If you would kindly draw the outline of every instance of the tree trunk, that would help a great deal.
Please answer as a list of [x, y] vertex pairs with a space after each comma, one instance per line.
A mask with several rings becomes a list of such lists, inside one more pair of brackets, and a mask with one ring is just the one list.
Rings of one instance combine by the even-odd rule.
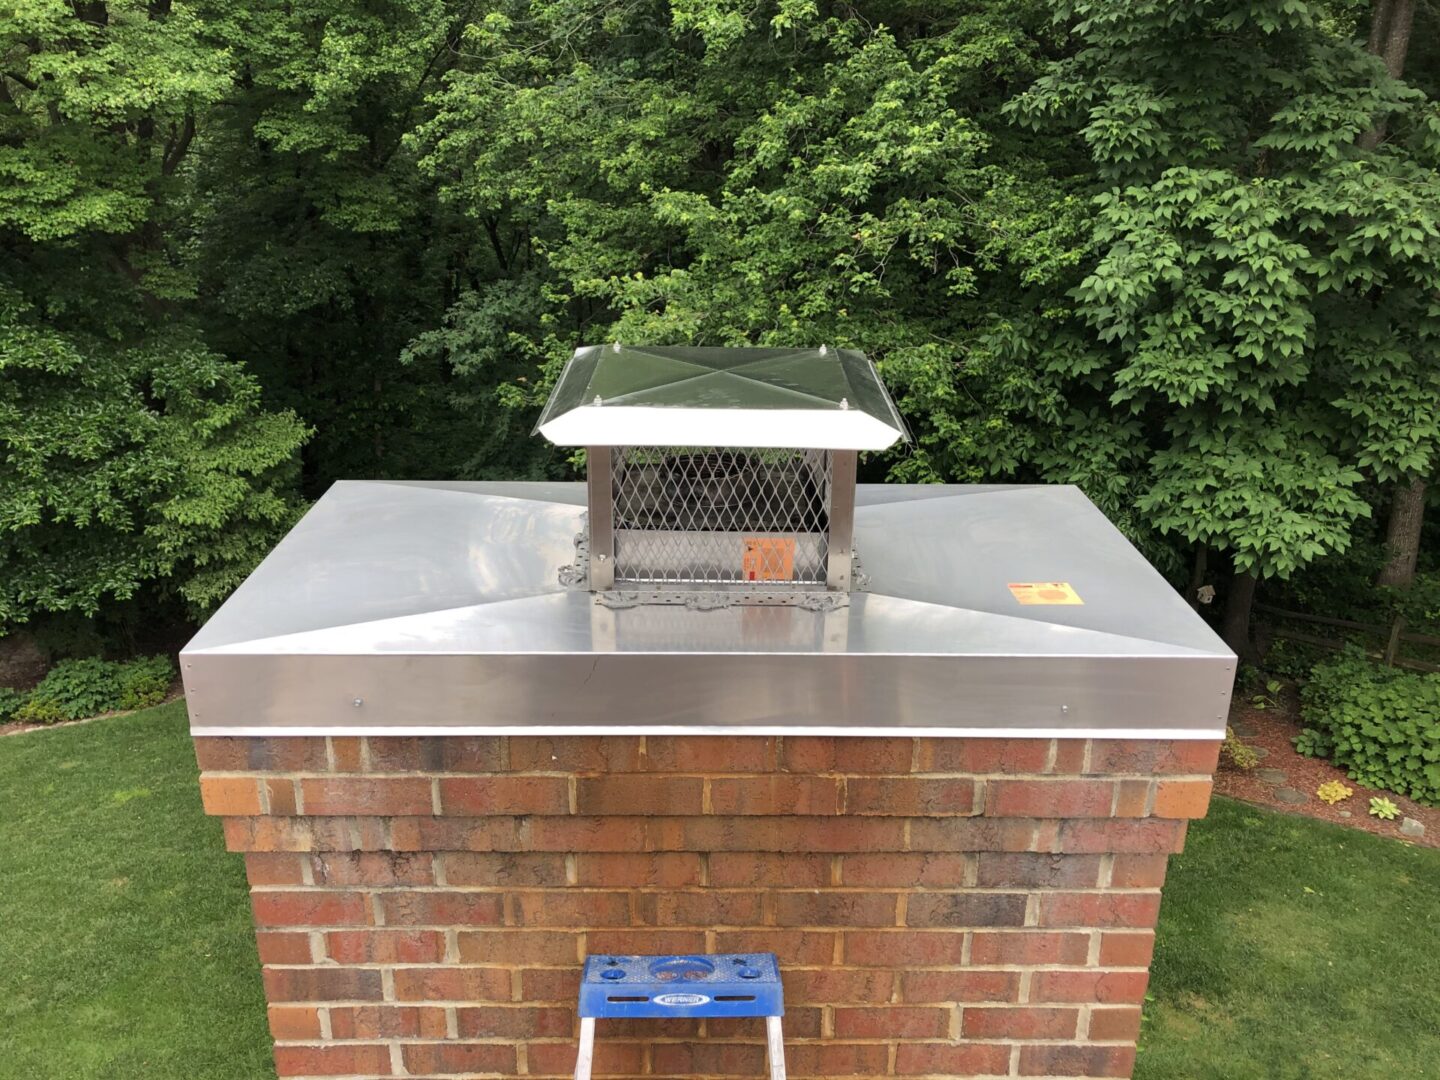
[[[1382, 58], [1390, 75], [1398, 80], [1403, 74], [1413, 27], [1415, 0], [1376, 0], [1372, 12], [1372, 21], [1367, 42], [1367, 51]], [[1366, 150], [1374, 150], [1385, 136], [1387, 118], [1383, 115], [1376, 118], [1374, 126], [1360, 137], [1359, 144]]]
[[1258, 582], [1255, 571], [1235, 572], [1232, 576], [1227, 597], [1223, 629], [1224, 642], [1245, 662], [1258, 663], [1258, 654], [1250, 636], [1250, 625], [1252, 608]]
[[1377, 585], [1407, 587], [1413, 582], [1420, 543], [1427, 488], [1426, 479], [1417, 479], [1408, 484], [1397, 484], [1394, 489], [1387, 528], [1387, 561], [1377, 577]]
[[1195, 550], [1190, 581], [1186, 593], [1186, 598], [1194, 609], [1199, 611], [1202, 605], [1199, 595], [1199, 591], [1205, 583], [1209, 548], [1207, 544], [1202, 543], [1197, 545]]

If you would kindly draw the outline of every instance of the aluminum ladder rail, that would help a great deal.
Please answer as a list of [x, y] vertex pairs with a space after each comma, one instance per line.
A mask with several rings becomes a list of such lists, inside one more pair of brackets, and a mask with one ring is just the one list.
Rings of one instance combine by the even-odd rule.
[[591, 1080], [597, 1020], [604, 1018], [664, 1018], [765, 1017], [767, 1052], [771, 1080], [786, 1080], [782, 1024], [783, 991], [777, 958], [771, 953], [750, 954], [635, 956], [600, 955], [587, 957], [583, 968], [579, 996], [580, 1036], [574, 1080]]

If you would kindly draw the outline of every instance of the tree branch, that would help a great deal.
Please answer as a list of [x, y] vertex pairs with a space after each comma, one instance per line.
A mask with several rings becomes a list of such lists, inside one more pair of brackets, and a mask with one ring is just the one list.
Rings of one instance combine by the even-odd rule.
[[167, 147], [162, 158], [162, 175], [171, 176], [185, 155], [193, 139], [196, 128], [194, 116], [191, 114], [186, 116], [178, 139]]

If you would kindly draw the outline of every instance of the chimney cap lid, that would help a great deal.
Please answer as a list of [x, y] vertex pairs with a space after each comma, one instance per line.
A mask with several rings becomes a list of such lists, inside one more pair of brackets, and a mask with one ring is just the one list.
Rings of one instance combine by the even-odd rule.
[[559, 446], [616, 445], [689, 446], [709, 445], [846, 450], [881, 450], [909, 437], [905, 425], [870, 360], [860, 350], [812, 348], [627, 347], [619, 342], [579, 348], [566, 365], [542, 413], [535, 431]]

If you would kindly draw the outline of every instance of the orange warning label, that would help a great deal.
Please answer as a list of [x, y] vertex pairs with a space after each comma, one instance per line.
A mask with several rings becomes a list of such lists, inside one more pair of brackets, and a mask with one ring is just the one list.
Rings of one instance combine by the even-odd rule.
[[1068, 582], [1030, 582], [1026, 583], [1009, 583], [1008, 587], [1017, 601], [1023, 605], [1083, 605], [1083, 601]]
[[744, 579], [748, 581], [793, 580], [794, 568], [795, 539], [788, 537], [749, 537], [744, 539], [744, 553], [742, 567]]

